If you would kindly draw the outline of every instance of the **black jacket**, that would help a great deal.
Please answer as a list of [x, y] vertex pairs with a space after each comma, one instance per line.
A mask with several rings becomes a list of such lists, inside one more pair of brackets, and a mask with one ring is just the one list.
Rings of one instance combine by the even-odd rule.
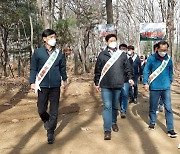
[[141, 74], [142, 76], [142, 71], [141, 62], [139, 57], [138, 55], [133, 63], [134, 71], [134, 75], [133, 79], [137, 79]]
[[[101, 81], [100, 86], [102, 88], [119, 88], [123, 87], [124, 82], [125, 80], [124, 75], [126, 72], [128, 80], [129, 79], [132, 79], [133, 76], [132, 75], [130, 65], [128, 61], [127, 55], [123, 52], [116, 62], [114, 63], [105, 75]], [[96, 86], [98, 85], [101, 73], [102, 70], [107, 61], [111, 58], [111, 55], [109, 53], [107, 47], [105, 50], [100, 53], [97, 59], [96, 66], [95, 64], [95, 69], [94, 74], [95, 72], [94, 81], [94, 82]]]
[[[132, 57], [127, 55], [129, 64], [130, 64], [131, 72], [132, 75], [134, 75], [134, 73], [133, 62]], [[129, 82], [128, 81], [127, 73], [123, 74], [125, 75], [124, 78], [125, 78], [125, 82]]]
[[[45, 76], [40, 85], [40, 87], [50, 88], [59, 87], [61, 86], [61, 77], [64, 82], [67, 78], [66, 70], [66, 66], [65, 59], [61, 52], [59, 52], [59, 54], [57, 58], [47, 74]], [[49, 55], [45, 46], [41, 46], [43, 47], [36, 49], [31, 59], [30, 74], [30, 81], [29, 79], [30, 84], [33, 83], [35, 83], [36, 76], [39, 72], [49, 57]]]

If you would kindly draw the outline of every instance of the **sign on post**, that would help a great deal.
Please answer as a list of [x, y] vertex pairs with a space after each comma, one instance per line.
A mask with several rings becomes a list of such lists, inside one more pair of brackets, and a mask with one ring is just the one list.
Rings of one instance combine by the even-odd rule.
[[164, 40], [166, 39], [166, 23], [140, 23], [140, 41], [149, 41]]
[[101, 24], [99, 25], [98, 26], [98, 34], [99, 38], [102, 43], [102, 48], [105, 48], [106, 46], [106, 44], [105, 39], [106, 35], [111, 34], [116, 34], [116, 26], [113, 24]]

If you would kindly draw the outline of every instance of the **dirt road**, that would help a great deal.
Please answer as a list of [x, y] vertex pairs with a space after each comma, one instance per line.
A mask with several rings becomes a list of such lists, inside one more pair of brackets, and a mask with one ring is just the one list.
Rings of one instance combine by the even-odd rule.
[[[153, 132], [148, 129], [149, 120], [148, 119], [148, 93], [143, 90], [141, 85], [139, 85], [139, 95], [138, 104], [130, 104], [129, 107], [126, 119], [122, 119], [118, 115], [118, 123], [120, 131], [118, 133], [112, 132], [112, 141], [104, 141], [103, 137], [103, 123], [101, 114], [102, 108], [102, 104], [100, 94], [96, 93], [93, 84], [91, 75], [85, 76], [71, 77], [71, 82], [67, 90], [61, 92], [61, 100], [59, 110], [59, 114], [58, 125], [55, 134], [56, 139], [54, 145], [47, 145], [46, 132], [43, 127], [42, 123], [37, 113], [36, 100], [37, 95], [29, 91], [29, 86], [24, 80], [24, 84], [14, 85], [13, 82], [7, 86], [2, 84], [0, 96], [0, 154], [112, 154], [110, 153], [119, 154], [180, 154], [180, 150], [178, 146], [180, 142], [180, 137], [173, 139], [168, 137], [166, 133], [164, 113], [159, 113], [156, 129]], [[174, 117], [175, 129], [180, 135], [180, 87], [174, 85], [172, 88], [172, 98]]]

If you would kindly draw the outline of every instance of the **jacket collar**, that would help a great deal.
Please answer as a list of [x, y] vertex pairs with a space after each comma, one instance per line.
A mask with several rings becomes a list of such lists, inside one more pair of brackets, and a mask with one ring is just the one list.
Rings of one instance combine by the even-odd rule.
[[104, 55], [106, 55], [110, 57], [111, 57], [111, 56], [108, 50], [108, 47], [105, 47], [107, 48], [103, 51], [104, 53]]

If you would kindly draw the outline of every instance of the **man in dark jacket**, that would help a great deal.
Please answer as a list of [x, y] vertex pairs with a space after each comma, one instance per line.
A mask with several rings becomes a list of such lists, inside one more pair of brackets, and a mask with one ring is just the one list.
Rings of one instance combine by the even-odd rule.
[[[46, 29], [42, 34], [43, 42], [44, 40], [44, 45], [40, 48], [36, 49], [33, 55], [32, 56], [30, 70], [30, 79], [31, 89], [36, 90], [39, 86], [38, 95], [38, 104], [37, 102], [39, 116], [40, 116], [42, 121], [44, 122], [44, 126], [47, 131], [47, 134], [48, 144], [53, 144], [54, 140], [54, 131], [56, 127], [57, 123], [58, 112], [60, 93], [61, 79], [61, 77], [64, 83], [64, 88], [66, 87], [67, 83], [67, 79], [66, 68], [65, 59], [61, 52], [55, 47], [56, 43], [56, 34], [53, 30], [49, 29]], [[50, 102], [50, 106], [49, 113], [47, 112], [48, 104], [48, 99]], [[54, 57], [54, 61], [52, 63], [52, 61]]]
[[[121, 118], [126, 118], [126, 113], [128, 105], [128, 101], [129, 91], [130, 85], [128, 81], [127, 75], [125, 72], [124, 77], [125, 79], [123, 88], [122, 89], [122, 90], [119, 101], [120, 102]], [[127, 53], [127, 57], [131, 68], [131, 72], [133, 76], [133, 61], [131, 57], [131, 55], [130, 57]], [[127, 52], [127, 45], [125, 44], [120, 44], [119, 47], [119, 49], [125, 52], [126, 54]]]
[[[95, 74], [94, 81], [96, 88], [98, 92], [101, 91], [101, 94], [104, 106], [103, 110], [104, 130], [104, 139], [107, 140], [111, 140], [111, 126], [113, 131], [118, 132], [117, 120], [118, 108], [118, 104], [121, 91], [122, 88], [124, 84], [124, 75], [126, 71], [127, 75], [130, 84], [133, 84], [132, 75], [131, 76], [131, 71], [126, 54], [125, 53], [120, 51], [116, 51], [117, 47], [116, 40], [117, 42], [117, 38], [115, 34], [110, 34], [105, 37], [105, 39], [107, 43], [107, 48], [99, 54], [96, 64], [95, 69]], [[116, 56], [117, 53], [120, 53], [117, 57]], [[117, 58], [116, 61], [112, 59]], [[110, 65], [106, 66], [108, 65], [106, 64], [112, 64]], [[106, 68], [109, 67], [109, 69]], [[103, 73], [103, 78], [102, 76]]]
[[129, 90], [130, 99], [130, 103], [135, 102], [133, 103], [137, 104], [138, 88], [138, 79], [141, 74], [142, 76], [142, 72], [141, 63], [140, 59], [138, 55], [134, 53], [134, 46], [130, 46], [132, 45], [128, 46], [128, 55], [130, 55], [131, 56], [133, 60], [134, 74], [133, 78], [134, 82], [134, 86], [133, 84], [134, 90], [133, 90], [131, 86]]

